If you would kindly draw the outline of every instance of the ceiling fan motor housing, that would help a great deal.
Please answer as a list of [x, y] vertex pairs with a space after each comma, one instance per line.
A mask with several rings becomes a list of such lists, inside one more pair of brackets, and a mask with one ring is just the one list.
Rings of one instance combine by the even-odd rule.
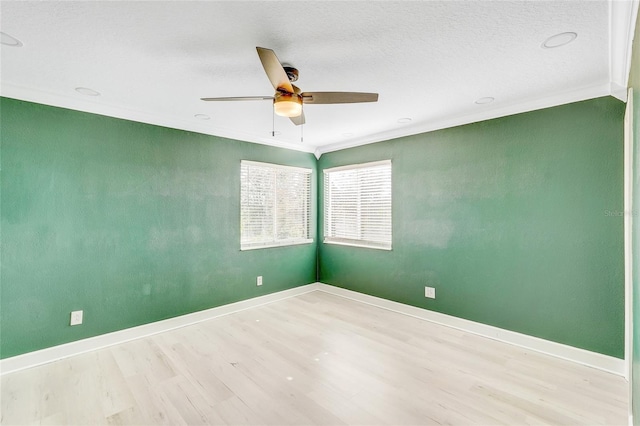
[[283, 66], [283, 68], [290, 82], [294, 82], [298, 80], [299, 74], [298, 70], [296, 68], [287, 66]]

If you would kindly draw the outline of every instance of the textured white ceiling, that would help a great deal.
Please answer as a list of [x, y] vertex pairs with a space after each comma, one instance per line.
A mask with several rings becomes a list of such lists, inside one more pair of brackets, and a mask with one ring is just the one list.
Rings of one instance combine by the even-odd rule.
[[[23, 47], [1, 46], [1, 95], [237, 139], [309, 151], [321, 152], [613, 93], [624, 84], [627, 56], [625, 30], [612, 25], [631, 18], [633, 7], [607, 1], [547, 1], [305, 2], [188, 2], [184, 1], [162, 2], [1, 2], [1, 31], [21, 40]], [[272, 137], [272, 104], [268, 101], [212, 103], [200, 101], [201, 97], [272, 95], [273, 91], [256, 54], [256, 45], [273, 49], [281, 61], [299, 68], [298, 86], [304, 91], [358, 91], [379, 93], [379, 103], [305, 106], [304, 142], [300, 142], [301, 130], [285, 118], [275, 116], [276, 138]], [[573, 43], [554, 49], [542, 49], [541, 44], [552, 35], [569, 31], [579, 34]], [[102, 94], [93, 98], [75, 92], [75, 87], [88, 87]], [[477, 106], [476, 99], [493, 96], [495, 102]], [[193, 117], [200, 113], [212, 117], [205, 121]], [[411, 117], [411, 123], [398, 123], [399, 118]]]

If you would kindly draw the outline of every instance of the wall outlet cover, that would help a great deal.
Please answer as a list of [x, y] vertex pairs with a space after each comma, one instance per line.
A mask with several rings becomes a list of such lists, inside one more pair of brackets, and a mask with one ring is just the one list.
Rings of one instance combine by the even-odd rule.
[[435, 299], [436, 297], [435, 288], [431, 287], [425, 287], [425, 297], [428, 298]]
[[258, 276], [256, 282], [257, 286], [261, 286], [263, 283], [263, 278], [262, 276]]
[[71, 326], [83, 324], [83, 312], [84, 311], [80, 310], [78, 311], [73, 311], [71, 312], [70, 323]]

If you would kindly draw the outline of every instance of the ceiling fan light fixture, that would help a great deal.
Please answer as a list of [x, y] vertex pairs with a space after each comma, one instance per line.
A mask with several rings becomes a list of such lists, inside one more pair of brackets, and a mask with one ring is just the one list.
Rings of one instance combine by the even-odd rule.
[[275, 96], [274, 101], [274, 110], [277, 115], [287, 117], [299, 117], [302, 113], [302, 98], [299, 94], [282, 92], [278, 91]]

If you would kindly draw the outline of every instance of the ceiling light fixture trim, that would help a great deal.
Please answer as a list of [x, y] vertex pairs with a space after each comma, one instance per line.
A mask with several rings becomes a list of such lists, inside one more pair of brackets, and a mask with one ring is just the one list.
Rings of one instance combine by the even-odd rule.
[[12, 36], [4, 32], [0, 32], [0, 44], [10, 47], [22, 47], [23, 43], [19, 40]]
[[98, 92], [92, 89], [84, 87], [77, 87], [76, 86], [75, 91], [83, 95], [88, 96], [94, 96], [94, 97], [102, 95]]
[[475, 104], [482, 105], [488, 104], [493, 102], [496, 99], [492, 97], [484, 97], [477, 99], [475, 102]]
[[564, 32], [552, 36], [548, 38], [542, 43], [541, 47], [544, 49], [550, 49], [559, 47], [564, 46], [574, 41], [577, 37], [577, 32]]

